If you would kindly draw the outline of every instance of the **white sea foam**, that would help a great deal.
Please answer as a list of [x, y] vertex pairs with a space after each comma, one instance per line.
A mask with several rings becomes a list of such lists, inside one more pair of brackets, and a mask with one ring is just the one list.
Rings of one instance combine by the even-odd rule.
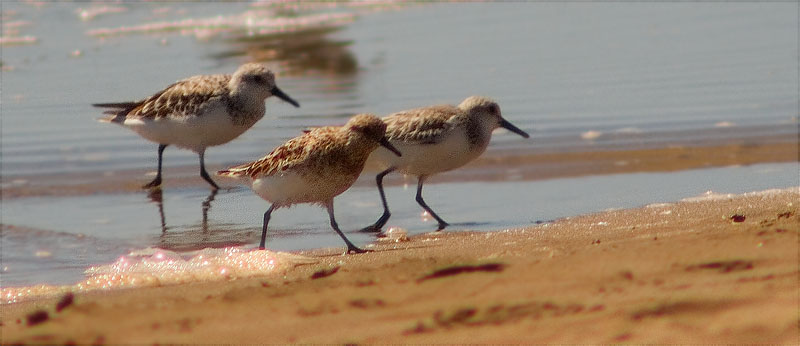
[[623, 128], [618, 129], [614, 132], [618, 133], [631, 134], [639, 134], [645, 132], [641, 129], [636, 127], [625, 127]]
[[204, 282], [249, 277], [285, 271], [298, 265], [316, 263], [317, 259], [287, 253], [262, 250], [243, 249], [238, 247], [229, 247], [220, 249], [209, 248], [191, 253], [189, 256], [157, 248], [149, 248], [132, 252], [110, 264], [91, 267], [84, 272], [89, 279], [80, 285], [92, 286], [99, 285], [105, 288], [134, 285], [138, 282], [145, 282], [145, 286], [175, 284], [189, 282]]
[[185, 283], [211, 282], [283, 273], [295, 266], [319, 262], [314, 258], [286, 253], [236, 247], [230, 247], [219, 249], [206, 249], [184, 254], [156, 248], [137, 250], [119, 258], [114, 263], [90, 267], [85, 272], [87, 279], [74, 285], [68, 286], [36, 285], [38, 286], [1, 288], [2, 303], [13, 303], [37, 297], [54, 295], [66, 292], [76, 292], [106, 289], [161, 286]]
[[718, 193], [711, 191], [707, 191], [702, 194], [698, 196], [685, 198], [680, 201], [683, 202], [694, 202], [713, 201], [729, 199], [739, 196], [767, 196], [771, 195], [780, 194], [786, 192], [800, 193], [800, 187], [792, 187], [785, 189], [771, 189], [760, 191], [744, 193], [739, 195], [735, 194], [726, 194]]
[[685, 202], [691, 202], [710, 201], [727, 199], [732, 198], [735, 194], [723, 194], [714, 192], [709, 190], [705, 192], [698, 196], [690, 197], [685, 198], [680, 201]]
[[38, 42], [38, 38], [34, 36], [20, 36], [16, 37], [12, 36], [11, 37], [7, 36], [0, 36], [0, 46], [13, 45], [20, 45], [33, 44]]
[[599, 131], [590, 130], [590, 131], [583, 132], [580, 137], [585, 140], [593, 140], [599, 138], [603, 133]]
[[87, 8], [79, 8], [74, 11], [82, 21], [89, 21], [99, 16], [109, 14], [122, 13], [127, 11], [127, 7], [99, 5], [101, 6], [94, 6]]
[[733, 127], [736, 126], [735, 123], [727, 121], [722, 121], [714, 124], [714, 127], [721, 128]]
[[177, 31], [187, 35], [194, 35], [199, 38], [208, 38], [219, 33], [240, 30], [246, 31], [252, 35], [263, 35], [314, 28], [339, 26], [352, 21], [356, 17], [351, 13], [315, 14], [292, 18], [264, 18], [247, 13], [243, 15], [195, 19], [191, 18], [168, 22], [157, 22], [114, 28], [107, 28], [91, 29], [86, 33], [91, 36], [100, 37], [134, 34], [169, 32]]
[[382, 232], [382, 237], [378, 238], [379, 241], [388, 242], [399, 242], [408, 240], [408, 235], [407, 237], [408, 232], [405, 228], [399, 227], [391, 227], [383, 233]]

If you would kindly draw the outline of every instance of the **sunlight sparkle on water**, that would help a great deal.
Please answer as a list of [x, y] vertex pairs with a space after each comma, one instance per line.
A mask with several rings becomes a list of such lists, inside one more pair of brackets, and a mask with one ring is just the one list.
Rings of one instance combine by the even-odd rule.
[[426, 222], [432, 219], [432, 216], [426, 211], [424, 211], [420, 213], [421, 220]]

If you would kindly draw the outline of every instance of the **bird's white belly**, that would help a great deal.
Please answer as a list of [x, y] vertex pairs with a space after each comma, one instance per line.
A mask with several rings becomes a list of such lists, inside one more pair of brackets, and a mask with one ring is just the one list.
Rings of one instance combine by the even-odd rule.
[[200, 116], [174, 117], [165, 117], [154, 120], [144, 119], [126, 119], [123, 125], [134, 131], [147, 140], [161, 144], [169, 144], [199, 152], [207, 147], [224, 144], [236, 138], [247, 130], [250, 126], [234, 124], [228, 114], [221, 109], [214, 109]]
[[329, 201], [349, 188], [357, 177], [350, 174], [324, 174], [328, 172], [317, 172], [319, 174], [303, 175], [292, 172], [275, 174], [271, 176], [255, 178], [252, 183], [252, 188], [257, 195], [266, 200], [281, 206], [286, 206], [299, 203], [312, 203]]
[[396, 141], [390, 141], [403, 154], [400, 158], [383, 147], [379, 147], [370, 155], [367, 165], [371, 170], [378, 169], [386, 169], [390, 167], [396, 167], [399, 172], [412, 175], [429, 175], [451, 170], [461, 167], [479, 156], [485, 150], [486, 146], [470, 146], [465, 131], [454, 131], [441, 142], [434, 144], [413, 144]]

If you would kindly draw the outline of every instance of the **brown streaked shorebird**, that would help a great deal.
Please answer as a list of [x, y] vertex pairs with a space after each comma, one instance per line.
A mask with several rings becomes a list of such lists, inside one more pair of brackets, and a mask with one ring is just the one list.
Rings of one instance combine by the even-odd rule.
[[394, 171], [418, 177], [416, 200], [438, 223], [437, 232], [449, 225], [427, 205], [422, 196], [422, 190], [425, 179], [434, 174], [459, 168], [481, 155], [489, 144], [493, 130], [502, 127], [525, 138], [529, 138], [528, 134], [510, 123], [502, 117], [499, 105], [491, 99], [478, 96], [472, 96], [467, 98], [457, 106], [447, 105], [432, 106], [403, 111], [386, 116], [382, 119], [387, 125], [386, 135], [390, 142], [403, 153], [403, 157], [396, 157], [379, 148], [372, 153], [368, 160], [367, 166], [376, 167], [383, 170], [375, 177], [384, 209], [382, 216], [372, 225], [366, 227], [361, 231], [379, 232], [391, 216], [387, 203], [383, 187], [383, 177]]
[[215, 189], [219, 188], [206, 172], [204, 164], [204, 154], [207, 147], [224, 144], [236, 138], [251, 127], [265, 115], [265, 100], [271, 96], [275, 96], [297, 107], [298, 103], [283, 92], [275, 84], [274, 75], [265, 65], [249, 63], [239, 67], [233, 75], [199, 75], [178, 81], [146, 99], [134, 102], [106, 103], [92, 104], [96, 107], [110, 108], [103, 113], [110, 115], [99, 120], [103, 122], [117, 123], [132, 130], [147, 140], [158, 143], [158, 170], [155, 179], [142, 187], [147, 188], [161, 186], [162, 157], [164, 150], [169, 144], [194, 151], [199, 155], [201, 177]]
[[286, 142], [259, 160], [220, 171], [216, 174], [223, 176], [248, 178], [255, 193], [272, 204], [264, 214], [260, 248], [265, 249], [266, 235], [271, 213], [276, 209], [302, 203], [317, 203], [325, 207], [329, 215], [331, 227], [341, 236], [348, 248], [348, 252], [362, 253], [366, 252], [352, 244], [339, 229], [334, 217], [333, 198], [347, 190], [359, 176], [369, 155], [380, 145], [386, 148], [391, 155], [402, 155], [386, 140], [386, 124], [372, 114], [360, 114], [351, 118], [344, 126], [316, 128]]

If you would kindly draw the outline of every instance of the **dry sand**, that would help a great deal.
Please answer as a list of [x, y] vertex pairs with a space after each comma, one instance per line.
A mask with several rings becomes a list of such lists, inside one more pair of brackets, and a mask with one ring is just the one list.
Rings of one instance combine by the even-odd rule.
[[[103, 344], [206, 343], [574, 343], [800, 343], [798, 241], [800, 230], [800, 188], [652, 206], [569, 218], [524, 229], [480, 233], [452, 231], [420, 235], [408, 241], [377, 246], [371, 254], [340, 256], [341, 249], [320, 250], [306, 254], [320, 257], [321, 263], [296, 267], [280, 277], [271, 276], [223, 282], [76, 294], [74, 303], [55, 313], [57, 298], [2, 306], [2, 343], [92, 343]], [[38, 310], [43, 321], [33, 326], [26, 325]]]

